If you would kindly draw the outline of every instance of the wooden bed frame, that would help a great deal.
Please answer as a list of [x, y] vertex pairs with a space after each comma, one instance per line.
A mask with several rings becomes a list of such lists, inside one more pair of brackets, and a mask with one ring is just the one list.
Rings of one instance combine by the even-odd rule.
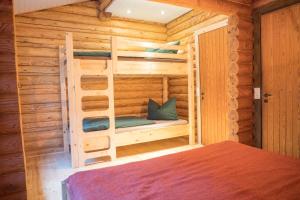
[[[75, 59], [73, 55], [74, 52], [83, 50], [73, 50], [73, 40], [72, 33], [66, 33], [66, 45], [60, 47], [60, 61], [62, 114], [65, 152], [71, 150], [72, 168], [85, 166], [87, 160], [106, 156], [110, 156], [111, 160], [116, 159], [116, 147], [159, 140], [183, 136], [189, 136], [189, 144], [195, 144], [194, 117], [194, 81], [193, 56], [192, 47], [189, 42], [186, 46], [180, 45], [173, 45], [136, 41], [114, 37], [111, 38], [111, 57], [104, 59], [96, 59], [92, 57], [88, 59]], [[166, 127], [154, 127], [150, 129], [140, 129], [117, 134], [115, 130], [114, 91], [114, 76], [133, 76], [161, 76], [163, 79], [163, 99], [165, 102], [168, 98], [168, 76], [173, 76], [184, 75], [188, 77], [188, 110], [189, 115], [187, 124], [173, 125]], [[108, 96], [108, 109], [101, 111], [82, 111], [82, 98], [88, 96]], [[107, 77], [108, 86], [106, 90], [83, 90], [81, 87], [81, 80], [82, 76], [103, 76]], [[89, 117], [107, 117], [109, 120], [109, 129], [84, 133], [82, 125], [82, 120]], [[144, 48], [158, 48], [170, 50], [178, 50], [181, 54], [156, 53], [140, 51]]]

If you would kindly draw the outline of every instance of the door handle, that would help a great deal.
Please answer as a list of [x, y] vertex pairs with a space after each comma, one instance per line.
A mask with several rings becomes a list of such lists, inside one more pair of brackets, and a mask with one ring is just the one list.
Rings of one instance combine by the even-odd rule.
[[265, 93], [264, 96], [266, 98], [270, 97], [271, 96], [273, 95], [269, 93]]
[[204, 100], [205, 93], [203, 92], [201, 92], [201, 99]]
[[264, 103], [268, 103], [268, 97], [272, 96], [272, 94], [266, 93], [264, 93], [263, 97], [264, 95]]

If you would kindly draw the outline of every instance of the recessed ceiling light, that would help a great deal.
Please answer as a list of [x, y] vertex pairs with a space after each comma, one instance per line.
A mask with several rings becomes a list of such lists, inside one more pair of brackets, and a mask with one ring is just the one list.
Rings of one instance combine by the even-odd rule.
[[165, 15], [165, 11], [163, 9], [161, 12], [161, 15]]
[[131, 14], [132, 11], [129, 9], [127, 9], [126, 13], [129, 14]]

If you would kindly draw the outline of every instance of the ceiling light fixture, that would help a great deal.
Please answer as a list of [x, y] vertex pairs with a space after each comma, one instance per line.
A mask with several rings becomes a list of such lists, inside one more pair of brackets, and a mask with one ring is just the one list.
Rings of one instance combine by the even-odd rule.
[[162, 10], [161, 13], [161, 15], [165, 15], [165, 11]]
[[131, 14], [131, 10], [129, 9], [127, 9], [126, 13], [129, 14]]

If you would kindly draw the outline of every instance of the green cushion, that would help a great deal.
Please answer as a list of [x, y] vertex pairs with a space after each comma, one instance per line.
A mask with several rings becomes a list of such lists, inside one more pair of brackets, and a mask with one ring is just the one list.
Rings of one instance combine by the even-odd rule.
[[148, 106], [148, 119], [153, 120], [177, 120], [178, 118], [176, 110], [176, 98], [171, 98], [161, 106], [156, 102], [151, 99], [149, 99]]
[[[133, 116], [125, 116], [121, 117], [117, 117], [115, 121], [115, 127], [118, 128], [122, 128], [139, 126], [146, 125], [154, 124], [155, 122], [147, 119]], [[83, 128], [84, 132], [89, 132], [94, 131], [105, 130], [109, 128], [109, 122], [108, 118], [88, 118], [83, 120]]]
[[76, 56], [84, 56], [99, 57], [111, 57], [111, 52], [97, 51], [93, 51], [89, 52], [83, 51], [84, 52], [76, 51], [78, 52], [74, 52], [73, 55]]
[[[162, 49], [157, 48], [159, 49], [149, 48], [145, 50], [146, 52], [159, 53], [164, 53], [173, 54], [177, 54], [178, 52], [178, 50], [174, 50]], [[170, 45], [180, 45], [180, 41], [176, 41], [168, 43]]]

